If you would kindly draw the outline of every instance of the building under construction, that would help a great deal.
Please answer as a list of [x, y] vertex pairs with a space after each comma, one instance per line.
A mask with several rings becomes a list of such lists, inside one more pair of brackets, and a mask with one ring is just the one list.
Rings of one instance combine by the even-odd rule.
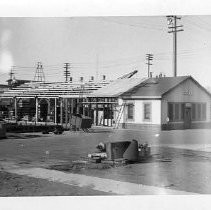
[[20, 85], [9, 90], [1, 94], [1, 100], [5, 99], [10, 100], [10, 106], [8, 106], [8, 118], [18, 120], [24, 119], [28, 121], [41, 122], [50, 122], [66, 126], [70, 126], [70, 120], [72, 115], [81, 115], [91, 117], [94, 125], [110, 126], [113, 127], [132, 128], [183, 129], [203, 127], [210, 127], [211, 121], [211, 94], [190, 76], [170, 77], [142, 78], [133, 78], [133, 75], [138, 71], [134, 71], [117, 79], [112, 81], [102, 80], [103, 81], [73, 82], [59, 82], [55, 83], [39, 82], [33, 82]]

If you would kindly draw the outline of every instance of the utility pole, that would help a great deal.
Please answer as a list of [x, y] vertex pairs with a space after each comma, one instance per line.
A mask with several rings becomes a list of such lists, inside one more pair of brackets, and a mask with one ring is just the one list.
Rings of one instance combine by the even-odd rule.
[[96, 79], [98, 82], [99, 70], [99, 54], [97, 51], [96, 58]]
[[16, 79], [15, 78], [14, 73], [15, 75], [14, 70], [14, 66], [11, 66], [11, 71], [10, 69], [9, 75], [10, 79], [8, 80], [8, 84], [10, 87], [11, 89], [13, 87], [14, 83], [13, 82], [15, 81], [12, 81]]
[[34, 81], [41, 82], [45, 82], [45, 77], [43, 69], [43, 66], [41, 62], [38, 62], [37, 65], [35, 74], [34, 79]]
[[15, 75], [14, 70], [14, 66], [12, 66], [9, 74], [11, 82], [14, 78], [14, 73]]
[[70, 67], [70, 63], [63, 63], [65, 64], [64, 69], [65, 69], [64, 72], [65, 82], [68, 82], [68, 79], [70, 75], [70, 69], [69, 71]]
[[177, 32], [185, 31], [182, 29], [183, 25], [177, 25], [177, 20], [181, 20], [181, 17], [173, 16], [167, 16], [168, 25], [168, 29], [171, 29], [167, 32], [169, 33], [173, 33], [173, 47], [174, 57], [173, 61], [174, 77], [178, 76], [177, 75]]
[[150, 62], [153, 60], [153, 54], [146, 54], [146, 58], [147, 62], [146, 64], [148, 65], [148, 79], [150, 76], [150, 65], [154, 65]]

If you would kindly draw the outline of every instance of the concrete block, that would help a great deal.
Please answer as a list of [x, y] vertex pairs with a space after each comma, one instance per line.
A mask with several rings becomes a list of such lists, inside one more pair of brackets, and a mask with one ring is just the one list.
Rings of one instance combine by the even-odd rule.
[[106, 146], [107, 159], [109, 160], [113, 160], [123, 158], [123, 155], [124, 153], [127, 149], [131, 142], [129, 141], [120, 141], [118, 142], [109, 142], [105, 144]]
[[138, 142], [136, 140], [132, 140], [131, 143], [126, 150], [123, 155], [123, 157], [125, 160], [132, 161], [137, 161], [139, 156], [138, 146]]

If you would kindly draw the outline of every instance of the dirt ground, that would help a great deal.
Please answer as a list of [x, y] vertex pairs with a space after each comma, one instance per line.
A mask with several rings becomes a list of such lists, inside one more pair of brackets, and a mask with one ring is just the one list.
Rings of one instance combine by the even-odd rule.
[[[160, 187], [164, 189], [169, 189], [204, 194], [211, 194], [211, 188], [210, 184], [211, 178], [211, 142], [210, 138], [211, 134], [211, 130], [193, 130], [153, 132], [132, 130], [115, 130], [103, 129], [105, 130], [96, 129], [89, 133], [79, 132], [66, 132], [62, 135], [42, 135], [41, 133], [19, 134], [8, 134], [8, 138], [0, 140], [0, 170], [2, 162], [13, 162], [21, 167], [28, 167], [43, 168], [51, 170], [50, 167], [59, 164], [68, 164], [83, 157], [87, 157], [87, 154], [95, 151], [97, 144], [101, 142], [129, 140], [135, 139], [142, 143], [147, 142], [151, 147], [153, 157], [152, 160], [144, 164], [134, 164], [121, 167], [95, 168], [78, 170], [62, 171], [65, 173], [72, 173], [113, 180], [143, 185]], [[111, 194], [103, 191], [93, 190], [92, 187], [82, 187], [55, 182], [44, 179], [36, 178], [8, 173], [2, 169], [0, 173], [0, 196], [21, 196], [74, 195], [109, 195]]]
[[0, 171], [0, 197], [4, 197], [29, 196], [76, 196], [97, 195], [112, 195], [111, 193], [107, 193], [90, 189], [88, 188], [83, 188], [72, 186], [67, 185], [59, 183], [52, 182], [40, 179], [23, 176], [18, 175]]

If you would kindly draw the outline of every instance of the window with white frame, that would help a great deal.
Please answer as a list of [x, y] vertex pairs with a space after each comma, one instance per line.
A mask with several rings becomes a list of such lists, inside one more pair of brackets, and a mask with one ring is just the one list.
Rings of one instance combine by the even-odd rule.
[[146, 121], [151, 121], [151, 103], [149, 102], [145, 102], [143, 105], [144, 113], [143, 114], [144, 118], [142, 118]]
[[127, 119], [129, 120], [133, 120], [134, 118], [134, 104], [133, 103], [129, 103], [127, 106]]

